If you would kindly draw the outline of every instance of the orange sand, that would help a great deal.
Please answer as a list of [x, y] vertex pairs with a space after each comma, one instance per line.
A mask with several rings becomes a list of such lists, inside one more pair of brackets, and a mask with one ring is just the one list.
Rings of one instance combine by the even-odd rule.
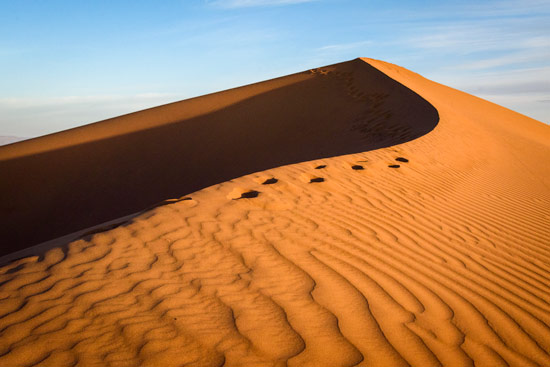
[[334, 72], [328, 78], [323, 70], [313, 70], [222, 92], [166, 105], [0, 148], [0, 171], [7, 180], [0, 180], [0, 211], [3, 225], [0, 229], [0, 237], [6, 241], [0, 248], [0, 256], [92, 226], [140, 211], [167, 199], [182, 196], [211, 185], [270, 168], [303, 161], [365, 151], [396, 144], [413, 139], [433, 129], [438, 119], [435, 109], [415, 93], [358, 59], [329, 67]]
[[[35, 248], [36, 255], [13, 261], [0, 268], [0, 366], [550, 366], [550, 148], [550, 127], [517, 113], [425, 79], [405, 69], [376, 60], [362, 59], [132, 114], [69, 131], [0, 148], [0, 172], [10, 172], [11, 183], [2, 182], [2, 222], [11, 224], [1, 238], [6, 238], [5, 253], [126, 215], [159, 201], [187, 194], [203, 185], [216, 184], [143, 213], [112, 230], [93, 232], [67, 245], [60, 241], [48, 251]], [[152, 179], [137, 186], [131, 182], [140, 166]], [[63, 197], [76, 201], [73, 216]], [[40, 168], [54, 156], [60, 164]], [[88, 156], [95, 151], [102, 160], [99, 165]], [[120, 204], [110, 217], [110, 200]], [[140, 196], [139, 205], [131, 203], [130, 197]]]

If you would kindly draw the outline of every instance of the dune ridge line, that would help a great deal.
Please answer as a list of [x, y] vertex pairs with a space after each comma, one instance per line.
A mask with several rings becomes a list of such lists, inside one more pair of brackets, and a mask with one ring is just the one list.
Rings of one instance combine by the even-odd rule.
[[351, 61], [166, 105], [0, 148], [0, 173], [9, 179], [0, 181], [1, 218], [4, 225], [0, 229], [0, 238], [6, 239], [0, 256], [137, 212], [170, 198], [177, 198], [211, 185], [269, 168], [315, 159], [365, 151], [408, 141], [424, 134], [434, 128], [438, 120], [437, 111], [417, 94], [399, 84], [363, 61], [358, 59]]
[[[409, 140], [420, 109], [397, 100], [386, 120], [361, 120], [362, 144], [388, 136], [395, 144], [345, 155], [321, 157], [258, 171], [212, 185], [144, 213], [109, 231], [92, 233], [70, 244], [0, 266], [0, 366], [338, 366], [550, 366], [550, 167], [544, 164], [550, 156], [550, 128], [539, 122], [477, 98], [433, 82], [400, 67], [370, 58], [351, 62], [359, 68], [368, 64], [389, 77], [407, 87], [437, 109], [438, 123], [427, 133]], [[350, 94], [330, 94], [334, 110], [332, 119], [344, 118], [361, 91], [349, 88]], [[331, 78], [330, 69], [314, 70], [324, 78]], [[401, 93], [402, 87], [390, 84], [388, 93]], [[313, 141], [320, 126], [304, 135]], [[320, 83], [331, 89], [340, 84]]]

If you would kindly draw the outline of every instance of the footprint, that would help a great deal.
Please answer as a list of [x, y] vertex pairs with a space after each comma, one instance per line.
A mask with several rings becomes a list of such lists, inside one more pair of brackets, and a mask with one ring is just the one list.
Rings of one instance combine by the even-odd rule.
[[262, 182], [262, 185], [267, 185], [274, 184], [278, 182], [278, 179], [274, 178], [270, 178], [266, 179], [266, 180]]
[[183, 197], [171, 199], [167, 199], [160, 203], [163, 204], [169, 204], [178, 202], [183, 201], [193, 200], [191, 197], [187, 196], [183, 196]]
[[254, 198], [258, 197], [259, 193], [258, 191], [254, 190], [249, 190], [251, 191], [243, 192], [239, 198], [233, 200], [235, 200], [243, 198]]
[[394, 168], [398, 168], [401, 166], [399, 165], [390, 165], [387, 167]]
[[235, 188], [234, 190], [230, 192], [227, 198], [233, 200], [237, 200], [245, 198], [257, 198], [260, 192], [256, 191], [257, 190], [252, 190], [240, 188]]
[[316, 167], [314, 168], [316, 169], [321, 169], [326, 168], [326, 165], [320, 165]]
[[353, 165], [351, 168], [354, 170], [364, 170], [364, 167], [360, 165]]
[[311, 178], [309, 182], [311, 183], [315, 183], [324, 182], [325, 180], [324, 178], [320, 177], [313, 177], [315, 178]]
[[401, 162], [408, 163], [409, 161], [408, 159], [401, 157], [399, 157], [394, 160]]

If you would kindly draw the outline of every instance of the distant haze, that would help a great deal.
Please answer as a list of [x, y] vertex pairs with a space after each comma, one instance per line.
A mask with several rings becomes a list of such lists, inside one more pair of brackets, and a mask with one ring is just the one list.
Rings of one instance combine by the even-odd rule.
[[26, 140], [27, 138], [16, 137], [12, 136], [0, 136], [0, 146], [9, 144], [14, 143], [20, 141]]

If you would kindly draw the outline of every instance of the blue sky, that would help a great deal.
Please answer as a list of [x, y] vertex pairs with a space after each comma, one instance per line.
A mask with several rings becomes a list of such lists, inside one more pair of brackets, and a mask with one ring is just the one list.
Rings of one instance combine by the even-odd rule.
[[469, 92], [545, 122], [550, 123], [550, 0], [447, 1], [417, 0], [224, 0], [132, 1], [0, 0], [0, 135], [34, 137], [154, 106], [363, 56], [396, 63], [438, 82]]

